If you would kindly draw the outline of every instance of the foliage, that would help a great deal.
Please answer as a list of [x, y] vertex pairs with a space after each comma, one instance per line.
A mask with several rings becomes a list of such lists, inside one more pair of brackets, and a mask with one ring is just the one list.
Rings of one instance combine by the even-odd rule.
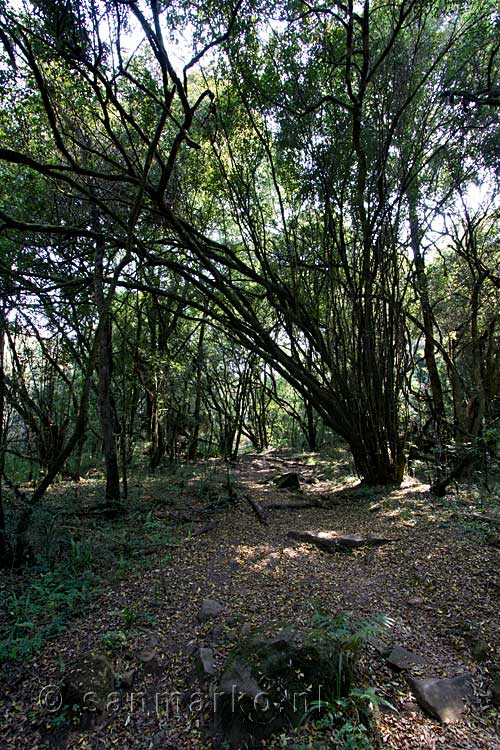
[[122, 649], [126, 645], [127, 639], [126, 633], [122, 631], [108, 631], [101, 636], [101, 644], [105, 651], [110, 653], [114, 653]]
[[5, 590], [0, 593], [0, 607], [4, 615], [0, 633], [0, 661], [18, 660], [27, 661], [40, 649], [46, 640], [57, 637], [67, 626], [71, 618], [84, 613], [98, 591], [99, 585], [99, 578], [88, 570], [77, 575], [63, 563], [53, 570], [34, 576], [34, 579], [24, 592], [19, 594]]
[[[330, 738], [340, 750], [371, 750], [374, 746], [371, 737], [375, 732], [373, 718], [381, 704], [391, 706], [370, 687], [364, 688], [351, 687], [347, 694], [342, 694], [338, 688], [328, 692], [325, 699], [312, 701], [302, 719], [302, 723], [314, 721], [315, 729], [324, 734], [325, 739]], [[370, 638], [380, 634], [391, 623], [385, 616], [359, 622], [353, 622], [351, 613], [343, 613], [333, 618], [326, 613], [316, 612], [313, 619], [313, 627], [321, 636], [333, 640], [341, 646], [341, 651], [347, 661], [354, 663], [362, 647]], [[305, 750], [309, 747], [320, 747], [324, 739], [314, 739], [310, 745], [298, 745]], [[339, 663], [339, 672], [344, 666]]]

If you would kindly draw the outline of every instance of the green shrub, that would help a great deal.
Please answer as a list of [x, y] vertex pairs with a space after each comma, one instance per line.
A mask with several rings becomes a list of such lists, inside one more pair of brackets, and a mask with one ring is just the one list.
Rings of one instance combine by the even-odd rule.
[[45, 641], [58, 635], [65, 629], [70, 619], [83, 612], [98, 589], [99, 579], [90, 570], [76, 576], [66, 564], [60, 564], [53, 570], [40, 573], [23, 594], [8, 592], [0, 593], [0, 609], [4, 614], [0, 628], [0, 663], [10, 660], [26, 660], [39, 650]]

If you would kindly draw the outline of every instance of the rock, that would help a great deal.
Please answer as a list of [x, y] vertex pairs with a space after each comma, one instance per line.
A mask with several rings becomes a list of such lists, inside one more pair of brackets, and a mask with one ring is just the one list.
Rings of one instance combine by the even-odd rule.
[[212, 649], [203, 647], [201, 647], [198, 652], [198, 664], [200, 672], [204, 676], [213, 676], [216, 672]]
[[220, 615], [224, 608], [224, 607], [219, 601], [212, 599], [205, 599], [202, 603], [200, 610], [198, 613], [197, 618], [200, 623], [205, 622]]
[[480, 638], [474, 642], [472, 649], [472, 655], [476, 661], [481, 662], [487, 659], [489, 654], [489, 647], [487, 642]]
[[243, 639], [248, 637], [252, 631], [252, 627], [250, 623], [246, 622], [242, 626], [239, 634], [241, 639], [242, 637]]
[[422, 597], [416, 596], [407, 600], [407, 603], [411, 606], [420, 606], [424, 604], [424, 600]]
[[294, 472], [290, 472], [274, 478], [273, 482], [277, 487], [279, 489], [285, 489], [300, 490], [300, 482], [298, 473]]
[[116, 683], [119, 688], [124, 689], [130, 689], [133, 685], [134, 680], [136, 675], [136, 669], [132, 669], [116, 676]]
[[224, 672], [219, 685], [219, 691], [221, 695], [232, 696], [246, 696], [253, 699], [258, 699], [262, 697], [262, 691], [258, 683], [254, 678], [250, 666], [236, 657], [231, 663], [229, 668]]
[[427, 713], [445, 723], [452, 723], [457, 721], [465, 708], [464, 700], [472, 695], [471, 675], [467, 673], [460, 676], [445, 679], [435, 678], [418, 679], [411, 677], [406, 678], [418, 703]]
[[418, 665], [423, 665], [427, 662], [420, 656], [411, 652], [396, 644], [387, 656], [386, 661], [389, 666], [399, 671], [409, 669], [413, 666]]
[[196, 641], [189, 641], [183, 648], [183, 652], [188, 656], [192, 656], [196, 653], [198, 649], [198, 645]]
[[139, 657], [141, 661], [143, 669], [146, 674], [158, 674], [161, 668], [158, 653], [154, 650], [145, 650], [141, 652]]
[[293, 530], [288, 532], [287, 537], [297, 541], [312, 544], [323, 550], [331, 553], [343, 548], [354, 549], [367, 546], [374, 547], [393, 542], [398, 540], [384, 537], [374, 536], [370, 536], [364, 537], [360, 535], [339, 535], [334, 532], [325, 532], [295, 531]]
[[297, 633], [291, 626], [271, 637], [253, 636], [241, 641], [229, 656], [223, 675], [214, 693], [214, 728], [233, 749], [259, 747], [259, 743], [274, 734], [299, 724], [311, 701], [321, 699], [325, 690], [335, 693], [334, 697], [346, 696], [350, 690], [353, 664], [348, 654], [343, 652], [338, 642], [315, 629], [308, 633]]
[[224, 634], [224, 626], [220, 624], [217, 624], [212, 630], [211, 636], [210, 636], [212, 641], [214, 642], [218, 642], [219, 641], [223, 638]]
[[384, 642], [380, 639], [375, 636], [369, 636], [367, 639], [367, 643], [375, 649], [381, 656], [385, 657], [389, 655], [392, 649], [392, 647]]
[[491, 688], [492, 696], [492, 702], [495, 707], [500, 708], [500, 671], [498, 671], [493, 674], [493, 679]]
[[111, 664], [103, 654], [92, 651], [84, 654], [68, 665], [62, 681], [61, 692], [64, 705], [78, 706], [82, 713], [81, 720], [82, 726], [89, 726], [106, 711], [107, 706], [115, 694], [115, 675]]

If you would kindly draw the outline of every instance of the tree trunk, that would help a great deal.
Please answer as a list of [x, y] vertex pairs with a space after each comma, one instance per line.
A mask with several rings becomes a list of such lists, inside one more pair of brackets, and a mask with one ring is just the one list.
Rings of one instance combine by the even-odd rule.
[[351, 447], [356, 469], [362, 479], [363, 484], [368, 486], [387, 485], [398, 485], [402, 482], [406, 463], [403, 451], [402, 449], [398, 455], [393, 456], [387, 451], [367, 452], [365, 448]]
[[[109, 308], [107, 308], [105, 300], [103, 279], [104, 275], [104, 243], [101, 239], [96, 244], [94, 286], [95, 298], [98, 315], [100, 320], [104, 318], [98, 334], [98, 404], [101, 427], [106, 476], [106, 501], [116, 502], [120, 500], [120, 484], [118, 459], [116, 445], [116, 429], [117, 423], [116, 410], [111, 388], [113, 359], [112, 348], [112, 326]], [[93, 219], [97, 224], [97, 215]]]
[[201, 323], [200, 332], [198, 342], [196, 361], [196, 382], [195, 401], [193, 415], [193, 421], [194, 425], [190, 443], [188, 449], [187, 456], [188, 460], [193, 460], [197, 457], [200, 422], [202, 389], [203, 356], [204, 352], [203, 348], [205, 332], [205, 317]]
[[425, 270], [425, 264], [421, 249], [421, 233], [418, 220], [416, 190], [407, 190], [409, 209], [410, 238], [415, 268], [415, 284], [420, 303], [424, 328], [424, 355], [429, 377], [432, 399], [432, 406], [433, 416], [438, 434], [441, 430], [445, 419], [445, 410], [442, 386], [435, 356], [434, 337], [434, 319], [429, 297], [428, 282]]
[[11, 559], [11, 549], [7, 535], [3, 503], [3, 490], [2, 486], [5, 458], [5, 443], [4, 420], [5, 403], [4, 362], [4, 356], [5, 340], [4, 336], [5, 318], [5, 307], [3, 301], [0, 310], [0, 568], [7, 566]]
[[317, 451], [317, 430], [314, 416], [314, 412], [313, 407], [311, 402], [305, 399], [306, 425], [306, 437], [308, 445], [310, 451], [315, 452]]

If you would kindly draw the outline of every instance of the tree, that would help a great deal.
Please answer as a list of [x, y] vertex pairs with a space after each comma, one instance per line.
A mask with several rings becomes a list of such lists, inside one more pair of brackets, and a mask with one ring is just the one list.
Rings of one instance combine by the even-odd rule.
[[[13, 88], [20, 79], [30, 86], [32, 105], [43, 124], [43, 140], [26, 146], [13, 134], [0, 152], [0, 159], [64, 186], [75, 200], [94, 206], [106, 220], [106, 247], [134, 257], [133, 272], [121, 275], [120, 286], [139, 289], [175, 303], [180, 301], [179, 286], [162, 283], [172, 277], [190, 284], [190, 305], [228, 331], [244, 348], [270, 362], [329, 426], [349, 443], [359, 473], [370, 484], [400, 481], [404, 467], [406, 417], [404, 405], [411, 365], [407, 310], [411, 275], [405, 230], [405, 201], [427, 165], [426, 156], [417, 148], [411, 153], [411, 167], [402, 173], [407, 144], [417, 132], [426, 148], [443, 133], [454, 111], [442, 104], [443, 119], [432, 122], [414, 110], [420, 127], [405, 136], [415, 100], [421, 104], [442, 85], [440, 76], [459, 41], [467, 35], [480, 16], [453, 7], [443, 16], [441, 3], [411, 0], [308, 6], [285, 1], [278, 6], [281, 26], [272, 23], [266, 4], [181, 6], [176, 17], [152, 0], [147, 3], [109, 3], [100, 16], [92, 3], [39, 6], [30, 18], [5, 4], [0, 23]], [[181, 26], [193, 28], [194, 54], [179, 74], [173, 63], [164, 29], [174, 32]], [[143, 33], [147, 51], [128, 55], [126, 29], [134, 23]], [[97, 238], [84, 219], [69, 227], [57, 220], [51, 231]], [[147, 269], [164, 269], [158, 288], [148, 281]], [[30, 232], [30, 222], [7, 217], [7, 225]], [[401, 80], [399, 65], [410, 49], [413, 55]], [[103, 37], [104, 15], [110, 32]]]

